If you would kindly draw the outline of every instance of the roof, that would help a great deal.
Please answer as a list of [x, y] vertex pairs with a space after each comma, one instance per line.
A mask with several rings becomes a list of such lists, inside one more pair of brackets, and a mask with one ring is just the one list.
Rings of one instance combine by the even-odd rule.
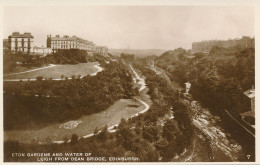
[[247, 91], [243, 92], [245, 95], [251, 99], [255, 97], [255, 89], [248, 89]]
[[241, 116], [248, 117], [255, 117], [254, 111], [250, 110], [252, 111], [243, 112], [245, 113], [240, 113]]
[[94, 45], [92, 46], [96, 45], [91, 41], [85, 40], [81, 38], [74, 36], [73, 37], [65, 36], [61, 37], [58, 36], [54, 37], [47, 37], [49, 38], [53, 41], [78, 41], [82, 43], [83, 43], [90, 45]]
[[77, 37], [48, 37], [52, 40], [57, 41], [76, 41]]
[[107, 47], [105, 46], [96, 46], [96, 48], [101, 48], [104, 49], [102, 48], [107, 49]]
[[18, 33], [20, 32], [13, 32], [12, 35], [9, 36], [10, 39], [10, 37], [13, 38], [35, 38], [30, 34], [32, 33], [26, 32], [23, 34]]

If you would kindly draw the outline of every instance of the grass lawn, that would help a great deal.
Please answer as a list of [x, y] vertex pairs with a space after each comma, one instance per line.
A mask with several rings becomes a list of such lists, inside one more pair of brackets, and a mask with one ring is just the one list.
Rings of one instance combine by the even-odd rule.
[[[27, 67], [20, 65], [16, 65], [18, 66], [14, 67], [12, 71], [9, 71], [8, 69], [8, 71], [4, 69], [3, 72], [4, 75], [7, 74], [17, 73], [31, 70], [40, 68], [42, 67], [37, 67], [33, 66]], [[47, 66], [42, 66], [45, 67]]]
[[62, 123], [58, 124], [54, 124], [38, 130], [13, 130], [4, 132], [4, 141], [9, 140], [27, 142], [32, 142], [34, 138], [38, 140], [36, 141], [44, 142], [48, 139], [52, 141], [56, 141], [63, 140], [67, 136], [69, 140], [74, 132], [76, 134], [80, 137], [93, 133], [96, 127], [100, 130], [106, 125], [109, 127], [120, 122], [121, 118], [127, 118], [143, 110], [146, 107], [138, 101], [131, 99], [120, 99], [110, 107], [106, 110], [95, 114], [83, 116], [77, 120], [82, 121], [77, 127], [73, 129], [69, 129], [59, 128]]
[[83, 76], [94, 73], [99, 70], [93, 65], [99, 64], [96, 62], [91, 62], [87, 63], [82, 63], [74, 65], [59, 65], [52, 67], [25, 73], [16, 74], [12, 75], [8, 75], [4, 76], [4, 79], [28, 79], [28, 78], [32, 79], [36, 79], [37, 76], [41, 76], [45, 79], [54, 78], [52, 79], [57, 79], [61, 78], [61, 75], [63, 75], [66, 77], [70, 77], [73, 75], [79, 75]]

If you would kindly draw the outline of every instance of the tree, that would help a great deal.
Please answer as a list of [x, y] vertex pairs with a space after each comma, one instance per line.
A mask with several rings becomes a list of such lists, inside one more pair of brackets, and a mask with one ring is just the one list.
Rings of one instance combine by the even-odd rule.
[[94, 131], [94, 135], [97, 135], [98, 133], [99, 132], [97, 126]]
[[97, 137], [100, 141], [104, 141], [103, 142], [107, 140], [108, 136], [108, 127], [109, 126], [105, 125], [101, 132], [98, 134], [97, 133]]
[[170, 120], [166, 121], [166, 122], [163, 127], [163, 131], [162, 136], [166, 139], [167, 139], [168, 142], [171, 142], [175, 140], [178, 135], [179, 133], [180, 135], [180, 130], [178, 124], [175, 120]]
[[36, 79], [38, 81], [42, 81], [43, 79], [43, 77], [41, 76], [37, 76]]
[[159, 139], [159, 129], [156, 125], [154, 126], [144, 126], [143, 129], [143, 135], [144, 139], [148, 140], [149, 142], [153, 142]]
[[134, 141], [135, 137], [135, 135], [133, 131], [127, 127], [119, 127], [119, 129], [116, 133], [116, 141], [120, 144], [127, 150], [132, 150], [133, 148]]
[[78, 136], [76, 134], [72, 134], [71, 140], [70, 144], [73, 145], [75, 145], [78, 141]]

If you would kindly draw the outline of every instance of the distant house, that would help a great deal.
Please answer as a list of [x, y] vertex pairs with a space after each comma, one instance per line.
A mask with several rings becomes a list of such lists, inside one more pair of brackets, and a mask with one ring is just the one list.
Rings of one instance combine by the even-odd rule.
[[32, 54], [35, 55], [39, 55], [46, 56], [47, 54], [51, 54], [52, 53], [52, 49], [50, 48], [44, 47], [40, 47], [34, 46], [33, 49]]
[[29, 53], [33, 51], [31, 50], [33, 46], [34, 38], [31, 34], [32, 33], [26, 32], [23, 34], [18, 33], [20, 32], [13, 32], [8, 38], [8, 43], [10, 44], [9, 49], [10, 47], [11, 52], [16, 52]]
[[100, 54], [103, 55], [107, 55], [108, 51], [108, 48], [105, 46], [96, 46], [95, 49], [96, 49], [95, 52]]
[[50, 48], [55, 52], [58, 50], [63, 49], [78, 49], [91, 51], [95, 48], [95, 44], [93, 42], [86, 40], [83, 39], [76, 36], [73, 36], [71, 37], [67, 35], [61, 36], [57, 35], [54, 37], [50, 35], [48, 35], [47, 38], [47, 47]]
[[253, 126], [254, 125], [255, 115], [255, 90], [252, 86], [252, 89], [249, 89], [244, 92], [244, 96], [245, 95], [250, 99], [251, 103], [251, 107], [249, 108], [252, 108], [248, 111], [243, 113], [240, 113], [241, 116], [243, 120], [247, 122], [249, 124]]
[[185, 93], [189, 93], [190, 87], [191, 87], [191, 83], [187, 82], [185, 83], [186, 91]]
[[105, 46], [97, 46], [91, 41], [86, 40], [78, 37], [77, 36], [73, 36], [71, 37], [67, 35], [61, 36], [57, 35], [54, 37], [53, 37], [50, 35], [48, 35], [47, 38], [47, 47], [52, 49], [53, 52], [56, 52], [57, 50], [66, 49], [74, 49], [87, 50], [89, 54], [98, 53], [102, 55], [107, 55], [108, 51], [108, 48]]
[[3, 39], [3, 50], [9, 50], [10, 49], [10, 45], [8, 41], [8, 39]]
[[238, 46], [242, 48], [254, 48], [255, 46], [255, 38], [251, 38], [247, 36], [243, 36], [243, 37], [239, 39], [239, 38], [224, 40], [212, 40], [197, 42], [193, 42], [192, 45], [192, 51], [193, 53], [200, 52], [209, 53], [212, 48], [216, 46], [226, 48], [234, 46]]
[[244, 92], [244, 96], [245, 94], [251, 101], [251, 111], [255, 111], [255, 89], [253, 88], [251, 89], [249, 89]]
[[154, 67], [154, 61], [150, 61], [150, 66], [153, 67]]

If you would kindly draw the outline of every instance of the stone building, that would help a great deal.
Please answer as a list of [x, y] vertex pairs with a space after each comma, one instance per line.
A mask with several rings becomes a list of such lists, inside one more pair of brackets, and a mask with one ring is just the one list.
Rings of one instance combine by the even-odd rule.
[[56, 37], [51, 37], [51, 35], [48, 35], [47, 38], [47, 47], [50, 48], [55, 52], [60, 49], [81, 49], [90, 51], [94, 51], [94, 47], [95, 45], [94, 43], [80, 38], [75, 36], [70, 37], [66, 35], [65, 35], [62, 37], [61, 37], [58, 35], [54, 36]]
[[255, 90], [253, 85], [252, 88], [253, 89], [249, 89], [244, 92], [243, 92], [245, 96], [250, 99], [251, 107], [250, 105], [250, 110], [245, 112], [241, 113], [240, 114], [242, 118], [245, 122], [253, 127], [255, 127]]
[[3, 39], [3, 50], [9, 50], [10, 49], [10, 45], [8, 41], [8, 39]]
[[47, 38], [47, 48], [51, 48], [53, 52], [56, 52], [57, 50], [64, 49], [76, 49], [87, 50], [90, 54], [97, 53], [103, 54], [107, 54], [108, 50], [107, 47], [103, 46], [96, 46], [93, 42], [74, 36], [70, 37], [67, 35], [63, 35], [65, 36], [61, 37], [58, 35], [57, 34], [54, 38], [50, 35], [48, 35]]
[[30, 53], [33, 46], [34, 38], [31, 34], [32, 33], [25, 32], [27, 33], [21, 34], [18, 32], [13, 32], [8, 38], [9, 46], [10, 44], [9, 48], [11, 51], [12, 52], [17, 52]]
[[107, 55], [108, 51], [108, 48], [105, 46], [96, 46], [95, 51], [95, 53], [98, 53], [102, 55]]
[[238, 46], [242, 48], [254, 48], [255, 46], [255, 39], [247, 36], [243, 36], [241, 39], [235, 38], [237, 39], [221, 40], [213, 40], [197, 42], [193, 42], [192, 45], [192, 51], [193, 53], [200, 52], [209, 53], [211, 49], [215, 46], [222, 47], [226, 48], [234, 46]]
[[34, 46], [33, 49], [32, 53], [30, 54], [36, 55], [40, 55], [44, 56], [48, 54], [51, 54], [52, 53], [52, 49], [50, 48], [45, 47], [41, 46], [43, 47]]

